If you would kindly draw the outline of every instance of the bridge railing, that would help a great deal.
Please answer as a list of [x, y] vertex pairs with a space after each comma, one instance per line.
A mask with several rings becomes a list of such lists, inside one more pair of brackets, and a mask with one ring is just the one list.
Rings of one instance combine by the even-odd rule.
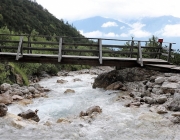
[[164, 48], [161, 43], [157, 46], [147, 46], [142, 44], [149, 41], [127, 40], [112, 39], [94, 38], [86, 38], [70, 37], [48, 36], [44, 36], [16, 35], [12, 35], [0, 34], [0, 52], [7, 53], [16, 53], [16, 61], [22, 58], [24, 54], [32, 54], [41, 56], [42, 55], [53, 55], [57, 57], [59, 62], [61, 62], [63, 56], [67, 55], [91, 57], [99, 59], [99, 63], [102, 64], [105, 57], [109, 57], [113, 58], [118, 57], [123, 57], [136, 58], [138, 63], [142, 66], [143, 64], [143, 58], [161, 58], [164, 54], [167, 58], [168, 63], [172, 57], [172, 43], [168, 43], [170, 48]]

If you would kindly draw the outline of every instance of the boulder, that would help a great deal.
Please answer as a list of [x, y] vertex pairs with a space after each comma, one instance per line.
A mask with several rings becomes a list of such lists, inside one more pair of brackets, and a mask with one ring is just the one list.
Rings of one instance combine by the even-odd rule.
[[81, 79], [77, 78], [73, 79], [74, 82], [79, 81], [83, 81]]
[[97, 78], [95, 79], [92, 87], [95, 88], [104, 88], [104, 89], [111, 84], [116, 82], [119, 81], [123, 83], [124, 82], [124, 78], [123, 77], [119, 72], [120, 71], [114, 70], [106, 73], [103, 73], [97, 76]]
[[16, 83], [20, 85], [23, 85], [23, 79], [21, 75], [17, 74], [15, 74], [16, 78]]
[[1, 85], [0, 88], [2, 91], [8, 91], [11, 87], [11, 85], [6, 83], [5, 83]]
[[119, 90], [124, 86], [122, 82], [118, 81], [114, 83], [113, 83], [106, 87], [106, 90]]
[[163, 77], [159, 77], [155, 79], [155, 83], [158, 84], [162, 84], [165, 80], [165, 78]]
[[7, 106], [5, 104], [1, 103], [0, 104], [0, 117], [2, 117], [6, 115], [8, 110]]
[[180, 93], [175, 93], [174, 96], [173, 100], [168, 104], [168, 109], [172, 111], [180, 111]]
[[165, 96], [159, 96], [156, 100], [157, 103], [162, 104], [166, 102], [167, 101], [167, 97]]
[[69, 82], [67, 80], [59, 79], [61, 80], [57, 80], [57, 83], [63, 84]]
[[159, 114], [163, 114], [168, 112], [166, 108], [163, 106], [158, 106], [156, 109], [157, 113]]
[[180, 81], [180, 77], [178, 76], [172, 76], [168, 78], [168, 81], [171, 82], [179, 82]]
[[103, 112], [102, 111], [102, 109], [98, 106], [93, 106], [89, 108], [88, 108], [86, 112], [81, 111], [79, 115], [79, 117], [86, 116], [91, 116], [94, 112], [99, 113]]
[[18, 95], [13, 95], [12, 98], [14, 100], [22, 100], [24, 98]]
[[143, 100], [144, 98], [145, 103], [149, 104], [153, 104], [156, 103], [155, 99], [154, 99], [150, 97], [144, 97]]
[[171, 82], [164, 82], [161, 87], [161, 88], [164, 94], [165, 93], [169, 93], [174, 94], [176, 89], [179, 89], [180, 88], [180, 84]]
[[32, 86], [29, 86], [28, 88], [29, 92], [34, 93], [36, 89]]
[[67, 89], [64, 93], [75, 93], [75, 91], [71, 89]]
[[11, 96], [7, 93], [2, 93], [4, 94], [0, 94], [0, 103], [9, 104], [11, 104], [13, 100]]
[[40, 120], [37, 114], [38, 110], [33, 111], [29, 109], [29, 110], [26, 111], [18, 114], [18, 116], [19, 116], [25, 119], [29, 119], [33, 120], [37, 122], [41, 121]]

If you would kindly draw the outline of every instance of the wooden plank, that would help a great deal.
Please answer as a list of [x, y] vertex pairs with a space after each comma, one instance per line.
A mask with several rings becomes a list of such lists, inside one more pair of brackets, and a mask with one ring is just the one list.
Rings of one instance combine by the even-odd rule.
[[62, 38], [60, 38], [59, 41], [59, 51], [58, 58], [58, 62], [61, 62], [62, 56]]
[[102, 40], [100, 39], [98, 39], [99, 47], [99, 63], [102, 64]]
[[[23, 37], [21, 35], [18, 48], [16, 58], [16, 60], [19, 60], [19, 58], [23, 58], [21, 57], [22, 56], [23, 56], [22, 51], [21, 51], [22, 47]], [[20, 55], [19, 54], [21, 53], [21, 55], [20, 57]]]

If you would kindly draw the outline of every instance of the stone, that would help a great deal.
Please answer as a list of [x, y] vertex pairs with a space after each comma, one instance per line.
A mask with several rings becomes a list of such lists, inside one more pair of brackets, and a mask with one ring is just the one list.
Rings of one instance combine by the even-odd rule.
[[158, 106], [156, 109], [157, 113], [159, 114], [163, 114], [168, 112], [166, 108], [163, 106]]
[[83, 81], [81, 79], [77, 78], [73, 79], [74, 82], [79, 81]]
[[168, 105], [168, 109], [172, 111], [180, 111], [180, 93], [175, 93], [173, 99]]
[[155, 99], [154, 99], [150, 97], [144, 97], [144, 99], [145, 103], [150, 104], [152, 104], [156, 103]]
[[86, 116], [91, 116], [94, 112], [101, 113], [102, 111], [102, 109], [98, 106], [93, 106], [89, 108], [88, 108], [86, 112], [81, 111], [79, 115], [79, 117]]
[[157, 103], [162, 104], [166, 102], [167, 101], [167, 97], [165, 96], [159, 96], [156, 100]]
[[146, 84], [148, 87], [148, 88], [152, 88], [154, 84], [154, 83], [148, 81]]
[[18, 116], [19, 116], [25, 119], [29, 119], [33, 120], [37, 122], [41, 121], [40, 120], [37, 114], [38, 110], [33, 111], [29, 109], [29, 110], [26, 111], [18, 114]]
[[0, 88], [2, 91], [6, 91], [10, 90], [11, 86], [10, 84], [5, 83], [1, 85]]
[[36, 89], [32, 86], [29, 86], [28, 88], [29, 92], [34, 93]]
[[179, 116], [180, 118], [180, 112], [174, 112], [170, 115], [177, 117]]
[[124, 82], [124, 78], [123, 77], [118, 70], [114, 70], [106, 73], [103, 73], [97, 76], [95, 79], [92, 87], [95, 88], [104, 88], [104, 89], [111, 84], [116, 82], [119, 81], [123, 83]]
[[43, 88], [39, 85], [41, 84], [36, 83], [32, 86], [34, 86], [34, 88], [38, 90], [39, 88]]
[[164, 76], [166, 77], [170, 77], [174, 74], [170, 73], [164, 73]]
[[134, 102], [132, 103], [131, 104], [131, 105], [138, 106], [142, 105], [141, 104], [140, 102]]
[[63, 118], [59, 118], [57, 121], [57, 123], [62, 123], [62, 122], [66, 123], [70, 123], [72, 122]]
[[118, 81], [114, 83], [113, 83], [106, 87], [106, 90], [120, 90], [124, 85], [123, 86], [122, 82]]
[[24, 95], [29, 93], [29, 90], [27, 89], [22, 89], [21, 91]]
[[24, 99], [20, 101], [19, 100], [18, 104], [25, 106], [29, 104], [32, 104], [34, 102], [32, 100], [28, 99]]
[[168, 78], [168, 81], [171, 82], [179, 82], [180, 81], [180, 77], [178, 76], [172, 76]]
[[180, 123], [180, 117], [179, 116], [177, 117], [171, 117], [170, 120], [174, 123]]
[[13, 95], [12, 98], [14, 100], [22, 100], [24, 98], [18, 95]]
[[13, 100], [12, 98], [9, 94], [3, 93], [4, 94], [0, 94], [0, 103], [9, 104], [11, 104]]
[[0, 104], [0, 117], [2, 117], [6, 115], [8, 110], [7, 106], [5, 104], [1, 103]]
[[67, 89], [64, 93], [75, 93], [75, 91], [71, 89]]
[[176, 89], [180, 88], [180, 85], [178, 83], [168, 82], [164, 82], [161, 87], [163, 89]]
[[129, 96], [134, 98], [137, 97], [141, 97], [142, 93], [140, 92], [136, 92], [132, 91], [134, 92], [129, 93]]
[[57, 80], [57, 83], [63, 84], [69, 82], [67, 80], [59, 79], [61, 80]]
[[163, 77], [159, 77], [155, 79], [155, 83], [158, 84], [162, 84], [165, 80], [165, 78]]
[[20, 85], [23, 85], [23, 79], [21, 75], [17, 74], [15, 74], [16, 78], [16, 83]]

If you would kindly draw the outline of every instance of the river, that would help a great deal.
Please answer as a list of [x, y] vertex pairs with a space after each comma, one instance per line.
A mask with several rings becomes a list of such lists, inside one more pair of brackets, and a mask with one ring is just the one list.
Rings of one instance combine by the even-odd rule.
[[[93, 89], [92, 86], [94, 79], [97, 75], [85, 74], [77, 74], [77, 72], [72, 72], [67, 76], [59, 76], [41, 80], [39, 83], [42, 86], [51, 89], [51, 91], [47, 93], [49, 98], [42, 98], [34, 99], [32, 104], [25, 106], [17, 104], [13, 104], [8, 106], [8, 112], [16, 115], [21, 112], [30, 109], [34, 110], [37, 109], [39, 110], [38, 115], [41, 121], [37, 123], [28, 123], [23, 127], [16, 127], [12, 124], [11, 120], [5, 120], [0, 117], [0, 139], [3, 140], [180, 140], [180, 129], [179, 125], [175, 125], [171, 123], [168, 119], [163, 116], [156, 113], [150, 112], [146, 106], [141, 106], [140, 108], [134, 107], [124, 107], [124, 102], [121, 100], [117, 100], [117, 97], [126, 94], [119, 91], [106, 91], [102, 89]], [[95, 105], [99, 105], [102, 109], [102, 113], [98, 114], [92, 118], [85, 117], [84, 119], [79, 117], [80, 110], [86, 111], [86, 109]], [[75, 91], [75, 93], [64, 93], [67, 89], [71, 89]], [[56, 81], [60, 80], [62, 79], [68, 82], [61, 84]], [[58, 119], [64, 119], [64, 121], [60, 123], [56, 123]], [[76, 81], [73, 79], [81, 79]]]

